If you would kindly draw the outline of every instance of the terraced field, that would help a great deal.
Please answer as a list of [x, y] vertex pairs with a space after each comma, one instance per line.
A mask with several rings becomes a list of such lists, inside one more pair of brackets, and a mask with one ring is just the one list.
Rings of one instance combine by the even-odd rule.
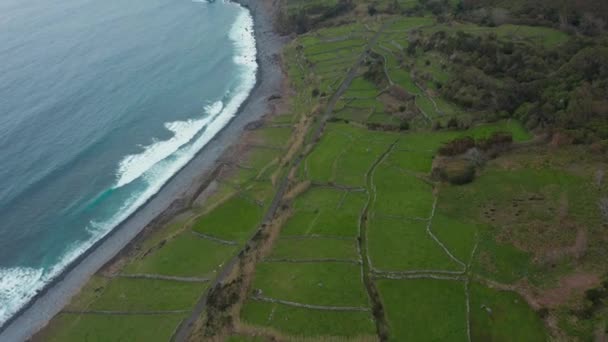
[[[298, 37], [284, 49], [284, 65], [294, 91], [288, 112], [268, 118], [262, 126], [250, 132], [234, 158], [228, 159], [202, 199], [195, 202], [189, 215], [180, 216], [136, 244], [123, 259], [97, 275], [40, 336], [43, 341], [79, 341], [92, 334], [99, 340], [164, 340], [173, 339], [245, 341], [289, 340], [352, 341], [543, 341], [556, 336], [557, 328], [547, 324], [547, 316], [572, 330], [579, 329], [561, 303], [546, 302], [534, 291], [556, 287], [564, 273], [602, 270], [602, 216], [596, 205], [608, 186], [590, 182], [601, 163], [581, 151], [559, 154], [535, 143], [531, 134], [514, 119], [451, 129], [434, 129], [454, 118], [467, 121], [471, 115], [439, 94], [436, 86], [451, 77], [450, 62], [438, 54], [408, 50], [409, 35], [431, 33], [444, 27], [431, 17], [384, 17], [314, 31]], [[442, 145], [457, 138], [470, 137], [479, 142], [497, 132], [510, 132], [518, 151], [488, 160], [473, 183], [457, 187], [430, 178], [433, 161]], [[548, 44], [558, 44], [566, 38], [551, 30], [507, 26], [493, 29], [502, 37], [532, 41], [540, 37]], [[368, 71], [380, 60], [384, 77], [381, 83], [370, 79]], [[573, 228], [565, 233], [554, 228], [567, 221]], [[293, 8], [315, 5], [308, 2], [292, 1]], [[577, 254], [584, 237], [586, 260]], [[209, 286], [214, 284], [212, 295], [204, 302]], [[462, 29], [473, 32], [476, 28], [463, 24]], [[208, 305], [199, 317], [201, 303]], [[405, 7], [415, 2], [401, 1]]]

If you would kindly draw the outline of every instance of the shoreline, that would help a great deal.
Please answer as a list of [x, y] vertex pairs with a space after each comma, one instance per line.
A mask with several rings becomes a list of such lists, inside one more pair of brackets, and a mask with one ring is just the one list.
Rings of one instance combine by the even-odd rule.
[[61, 274], [43, 288], [21, 309], [0, 327], [0, 340], [21, 341], [29, 339], [46, 326], [51, 319], [62, 310], [94, 274], [113, 261], [131, 246], [133, 242], [145, 237], [147, 231], [152, 231], [187, 210], [205, 190], [215, 177], [221, 164], [222, 157], [243, 138], [247, 125], [260, 119], [269, 112], [271, 105], [269, 97], [282, 93], [283, 76], [277, 57], [281, 50], [284, 39], [274, 32], [271, 14], [264, 7], [264, 1], [237, 0], [233, 1], [248, 10], [253, 19], [258, 67], [255, 86], [241, 105], [237, 113], [183, 168], [170, 178], [162, 188], [131, 215], [64, 269]]

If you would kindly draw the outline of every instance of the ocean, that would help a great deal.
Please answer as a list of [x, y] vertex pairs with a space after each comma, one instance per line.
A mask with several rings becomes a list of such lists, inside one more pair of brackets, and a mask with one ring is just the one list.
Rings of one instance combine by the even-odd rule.
[[150, 198], [230, 121], [255, 85], [257, 68], [253, 21], [248, 11], [236, 4], [222, 1], [162, 0], [99, 1], [85, 0], [3, 0], [0, 4], [0, 327], [79, 256], [134, 212]]

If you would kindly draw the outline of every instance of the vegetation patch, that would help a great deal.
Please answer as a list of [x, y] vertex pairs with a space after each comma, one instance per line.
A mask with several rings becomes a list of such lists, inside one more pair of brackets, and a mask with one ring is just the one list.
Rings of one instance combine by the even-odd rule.
[[467, 325], [464, 284], [462, 282], [439, 280], [378, 280], [377, 284], [385, 309], [390, 329], [390, 341], [467, 341], [466, 329]]
[[295, 213], [287, 222], [282, 231], [282, 235], [295, 235], [341, 237], [355, 237], [358, 233], [358, 228], [360, 213], [364, 205], [366, 198], [365, 194], [361, 192], [347, 192], [325, 187], [314, 187], [297, 198], [294, 205], [295, 209]]
[[462, 267], [453, 261], [445, 251], [426, 232], [427, 221], [372, 218], [368, 231], [368, 249], [373, 267], [382, 271], [404, 271], [427, 270], [440, 270], [461, 271]]
[[203, 283], [195, 283], [166, 280], [144, 279], [115, 278], [96, 288], [93, 284], [88, 286], [86, 295], [68, 305], [67, 310], [74, 310], [129, 311], [162, 311], [189, 310], [199, 298], [209, 284]]
[[134, 260], [124, 268], [123, 273], [130, 274], [150, 274], [171, 276], [194, 277], [203, 277], [214, 276], [217, 271], [226, 260], [236, 253], [237, 246], [226, 245], [199, 237], [190, 232], [184, 232], [176, 238], [165, 243], [163, 242], [156, 248], [151, 250], [142, 257]]
[[262, 208], [251, 201], [242, 197], [237, 194], [227, 201], [195, 221], [192, 229], [197, 232], [210, 235], [224, 240], [243, 241], [247, 239], [252, 233], [259, 222], [263, 214]]
[[50, 329], [42, 333], [40, 339], [51, 342], [76, 342], [89, 341], [93, 342], [114, 341], [154, 341], [163, 342], [168, 341], [183, 318], [185, 314], [151, 315], [105, 315], [71, 314], [61, 313], [50, 322]]
[[241, 313], [242, 320], [250, 324], [272, 328], [295, 337], [323, 337], [340, 336], [354, 338], [362, 335], [367, 336], [375, 334], [375, 324], [370, 312], [313, 310], [272, 303], [267, 303], [250, 300], [246, 302]]
[[547, 340], [547, 336], [544, 325], [540, 316], [528, 306], [524, 299], [515, 293], [488, 288], [474, 281], [470, 286], [471, 310], [471, 339], [477, 341], [543, 341]]
[[320, 263], [274, 263], [262, 263], [257, 266], [253, 288], [261, 290], [262, 296], [305, 304], [328, 306], [347, 306], [368, 307], [368, 301], [361, 279], [361, 266], [356, 264], [326, 262]]
[[296, 260], [329, 259], [358, 260], [358, 256], [356, 240], [317, 237], [313, 238], [280, 239], [275, 245], [272, 253], [268, 259], [292, 259]]
[[389, 216], [393, 216], [407, 218], [428, 218], [431, 214], [434, 198], [432, 191], [432, 186], [402, 171], [395, 167], [392, 167], [382, 164], [377, 169], [374, 175], [373, 181], [376, 191], [375, 201], [373, 207], [374, 213]]

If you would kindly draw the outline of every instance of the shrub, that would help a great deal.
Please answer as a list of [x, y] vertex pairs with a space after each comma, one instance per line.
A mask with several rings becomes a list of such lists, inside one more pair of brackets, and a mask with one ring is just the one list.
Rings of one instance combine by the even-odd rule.
[[461, 137], [463, 138], [458, 138], [451, 141], [443, 145], [438, 151], [439, 155], [444, 156], [454, 156], [459, 155], [464, 153], [475, 146], [475, 142], [473, 138], [469, 137]]
[[493, 148], [497, 148], [506, 147], [512, 144], [513, 140], [512, 134], [508, 132], [494, 132], [491, 136], [485, 139], [481, 139], [477, 142], [476, 146], [482, 150], [486, 151]]

